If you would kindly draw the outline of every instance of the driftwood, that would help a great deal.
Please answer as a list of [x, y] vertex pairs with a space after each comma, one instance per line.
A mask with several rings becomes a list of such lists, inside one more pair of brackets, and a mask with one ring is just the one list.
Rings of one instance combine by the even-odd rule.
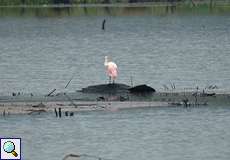
[[215, 93], [206, 93], [205, 92], [201, 93], [201, 96], [204, 97], [213, 97], [217, 94]]
[[66, 85], [65, 87], [66, 89], [74, 77], [74, 75], [73, 75]]
[[76, 160], [80, 160], [81, 157], [95, 158], [95, 160], [111, 160], [113, 159], [108, 159], [96, 156], [92, 155], [84, 154], [79, 155], [77, 154], [70, 154], [66, 155], [63, 159], [64, 160], [68, 160], [68, 158], [76, 158]]
[[68, 158], [73, 157], [80, 160], [80, 155], [73, 154], [70, 154], [66, 155], [63, 159], [63, 160], [67, 160]]
[[48, 97], [52, 95], [56, 90], [57, 89], [53, 89], [51, 92], [46, 95]]
[[46, 107], [42, 102], [37, 105], [33, 105], [32, 107], [37, 108], [45, 108]]
[[26, 111], [31, 111], [27, 114], [29, 115], [34, 114], [36, 113], [39, 114], [46, 112], [46, 110], [42, 109], [35, 110], [31, 109], [30, 109]]

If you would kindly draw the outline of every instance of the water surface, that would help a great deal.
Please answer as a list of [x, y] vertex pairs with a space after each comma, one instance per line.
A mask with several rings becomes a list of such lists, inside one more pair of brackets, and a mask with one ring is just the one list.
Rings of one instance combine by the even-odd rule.
[[[86, 15], [79, 15], [59, 16], [53, 12], [55, 16], [33, 16], [26, 14], [28, 16], [15, 16], [9, 15], [0, 17], [0, 76], [0, 93], [10, 93], [14, 91], [29, 92], [46, 93], [54, 88], [62, 91], [68, 81], [73, 75], [75, 76], [67, 91], [73, 91], [89, 85], [108, 82], [103, 64], [105, 55], [109, 56], [118, 64], [119, 70], [119, 76], [117, 82], [130, 84], [130, 77], [132, 76], [135, 85], [146, 83], [157, 89], [161, 89], [163, 84], [175, 83], [178, 88], [201, 86], [202, 87], [213, 84], [218, 85], [221, 89], [229, 90], [230, 70], [229, 72], [230, 62], [230, 45], [229, 41], [230, 33], [230, 18], [228, 13], [216, 14], [199, 13], [190, 11], [188, 14], [182, 12], [168, 13], [158, 15], [158, 11], [147, 12], [143, 9], [123, 9], [124, 14], [115, 16], [104, 12], [104, 8], [96, 9], [100, 11], [103, 10], [103, 14], [98, 16]], [[106, 30], [102, 32], [101, 27], [102, 20], [106, 18]], [[36, 13], [36, 9], [30, 12]]]
[[[135, 85], [145, 83], [157, 89], [161, 89], [163, 84], [175, 83], [177, 88], [201, 86], [215, 84], [226, 91], [230, 89], [230, 56], [229, 52], [230, 22], [229, 12], [213, 12], [179, 11], [167, 13], [165, 9], [146, 9], [120, 9], [118, 14], [106, 12], [104, 8], [89, 10], [92, 14], [82, 14], [77, 11], [73, 13], [64, 11], [58, 12], [43, 10], [27, 10], [21, 13], [19, 8], [6, 11], [0, 8], [0, 93], [5, 94], [17, 91], [26, 92], [33, 92], [45, 94], [54, 88], [62, 92], [68, 80], [74, 75], [74, 79], [66, 91], [73, 91], [92, 84], [104, 83], [108, 81], [103, 64], [105, 55], [111, 56], [118, 65], [119, 69], [119, 76], [117, 82], [130, 84], [131, 75]], [[214, 160], [229, 160], [230, 156], [229, 126], [230, 116], [229, 105], [187, 108], [159, 108], [126, 110], [115, 112], [90, 112], [78, 113], [72, 118], [66, 118], [57, 119], [52, 113], [30, 116], [14, 116], [0, 117], [0, 137], [22, 137], [23, 160], [37, 160], [44, 159], [55, 160], [60, 159], [69, 153], [90, 154], [112, 159], [127, 160], [143, 160], [147, 159], [168, 160], [180, 159], [193, 160], [201, 160], [205, 159]], [[102, 32], [101, 27], [102, 20], [106, 18], [106, 30]]]
[[32, 159], [36, 160], [47, 159], [53, 160], [62, 159], [67, 154], [72, 153], [89, 154], [117, 160], [134, 160], [147, 159], [170, 160], [182, 159], [191, 160], [195, 159], [200, 160], [206, 159], [215, 160], [228, 160], [230, 157], [229, 149], [230, 145], [229, 137], [230, 133], [228, 125], [230, 120], [230, 112], [229, 107], [202, 107], [200, 108], [165, 108], [143, 109], [126, 110], [115, 112], [94, 112], [78, 113], [72, 118], [55, 118], [54, 113], [35, 116], [12, 116], [0, 119], [1, 136], [11, 136], [22, 137], [22, 147], [23, 159], [27, 160]]

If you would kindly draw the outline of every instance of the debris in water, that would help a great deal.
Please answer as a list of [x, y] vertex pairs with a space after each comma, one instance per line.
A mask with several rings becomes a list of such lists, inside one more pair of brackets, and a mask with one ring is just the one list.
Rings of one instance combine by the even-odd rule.
[[64, 160], [68, 160], [70, 158], [75, 158], [75, 160], [80, 160], [81, 156], [83, 159], [84, 157], [87, 158], [95, 158], [95, 160], [97, 159], [98, 160], [111, 160], [113, 159], [109, 159], [96, 156], [92, 155], [84, 154], [79, 155], [77, 154], [70, 154], [66, 155], [63, 159]]
[[32, 107], [37, 108], [45, 108], [46, 107], [42, 102], [37, 105], [33, 105]]

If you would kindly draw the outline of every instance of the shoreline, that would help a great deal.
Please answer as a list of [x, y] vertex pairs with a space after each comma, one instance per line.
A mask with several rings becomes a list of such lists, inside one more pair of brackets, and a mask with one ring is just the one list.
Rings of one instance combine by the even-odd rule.
[[42, 4], [26, 5], [22, 4], [18, 5], [0, 5], [0, 8], [73, 8], [77, 7], [81, 8], [88, 7], [111, 7], [149, 7], [157, 7], [176, 6], [185, 6], [190, 5], [193, 7], [198, 7], [204, 5], [206, 5], [211, 6], [209, 5], [216, 6], [230, 6], [230, 2], [222, 1], [215, 1], [211, 3], [209, 2], [211, 1], [196, 1], [192, 3], [192, 1], [190, 2], [145, 2], [129, 3], [125, 3], [119, 2], [121, 3], [95, 3], [77, 4]]
[[31, 97], [27, 95], [0, 97], [0, 116], [4, 116], [15, 114], [23, 114], [21, 115], [30, 114], [38, 114], [46, 112], [53, 112], [59, 108], [61, 108], [63, 112], [70, 112], [93, 111], [116, 111], [124, 109], [144, 108], [161, 107], [186, 107], [211, 106], [215, 106], [230, 105], [230, 94], [220, 94], [213, 92], [206, 93], [200, 92], [157, 92], [149, 95], [133, 95], [131, 94], [127, 95], [119, 94], [115, 95], [79, 93], [61, 93], [63, 94], [58, 93], [54, 95], [48, 97], [43, 95], [39, 96], [35, 96]]
[[54, 17], [87, 16], [134, 16], [141, 15], [139, 16], [147, 15], [162, 16], [173, 15], [177, 14], [178, 15], [188, 15], [193, 14], [210, 15], [217, 15], [224, 14], [229, 15], [230, 11], [230, 3], [217, 3], [210, 5], [209, 3], [201, 2], [195, 4], [189, 3], [169, 3], [155, 2], [153, 3], [137, 3], [129, 4], [125, 3], [107, 4], [87, 4], [65, 5], [20, 5], [0, 6], [0, 17]]

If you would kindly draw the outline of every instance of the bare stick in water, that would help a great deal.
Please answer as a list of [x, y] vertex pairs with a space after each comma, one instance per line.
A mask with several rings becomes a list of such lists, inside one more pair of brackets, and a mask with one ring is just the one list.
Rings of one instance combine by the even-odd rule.
[[65, 87], [66, 89], [74, 77], [74, 75], [73, 75], [66, 85]]
[[105, 26], [106, 20], [104, 19], [102, 23], [102, 30], [105, 30]]
[[60, 119], [62, 115], [61, 111], [61, 108], [58, 108], [59, 115]]
[[57, 108], [54, 109], [56, 117], [58, 117], [58, 113], [56, 109]]
[[67, 160], [69, 157], [80, 158], [80, 155], [73, 154], [70, 154], [66, 155], [63, 159], [63, 160]]
[[53, 89], [49, 94], [47, 94], [48, 97], [52, 95], [56, 90], [57, 89]]

